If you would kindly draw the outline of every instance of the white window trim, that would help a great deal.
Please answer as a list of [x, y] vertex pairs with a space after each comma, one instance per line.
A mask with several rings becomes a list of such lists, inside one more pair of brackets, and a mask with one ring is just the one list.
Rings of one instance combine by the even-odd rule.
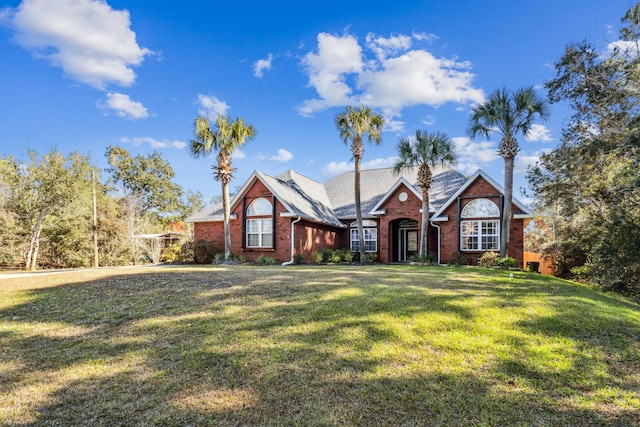
[[[365, 252], [372, 253], [377, 252], [377, 227], [363, 227], [364, 234]], [[359, 251], [359, 245], [353, 245], [358, 242], [358, 232], [357, 228], [350, 228], [350, 249], [353, 253]], [[367, 243], [373, 243], [373, 249], [367, 249]], [[369, 232], [369, 238], [367, 238], [367, 232]], [[370, 236], [372, 232], [373, 236]]]
[[[500, 249], [500, 220], [475, 219], [473, 220], [463, 220], [460, 224], [460, 245], [461, 251], [467, 252], [488, 251], [495, 251]], [[482, 234], [482, 227], [483, 223], [490, 223], [488, 222], [495, 223], [496, 234]], [[477, 237], [478, 247], [470, 249], [464, 247], [464, 237]], [[476, 223], [478, 232], [477, 234], [463, 234], [464, 224], [466, 223]], [[496, 248], [487, 248], [483, 247], [482, 240], [483, 237], [496, 237]]]
[[[273, 233], [272, 218], [252, 218], [246, 220], [247, 224], [246, 231], [246, 246], [249, 248], [273, 248]], [[248, 237], [258, 235], [258, 245], [250, 245], [250, 238]], [[250, 232], [251, 228], [249, 224], [254, 222], [258, 224], [256, 232]], [[264, 244], [264, 236], [271, 236], [271, 243], [267, 245]], [[271, 231], [264, 231], [264, 228], [271, 228]], [[264, 224], [269, 224], [269, 227], [265, 227]]]

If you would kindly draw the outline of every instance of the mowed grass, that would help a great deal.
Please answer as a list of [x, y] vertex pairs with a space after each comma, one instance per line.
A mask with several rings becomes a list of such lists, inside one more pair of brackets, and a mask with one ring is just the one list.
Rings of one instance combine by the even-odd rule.
[[636, 425], [640, 423], [640, 307], [616, 295], [600, 293], [588, 287], [534, 274], [481, 269], [410, 266], [358, 266], [297, 267], [207, 266], [88, 271], [2, 280], [0, 290], [0, 424], [13, 426], [238, 425], [404, 425], [537, 426]]

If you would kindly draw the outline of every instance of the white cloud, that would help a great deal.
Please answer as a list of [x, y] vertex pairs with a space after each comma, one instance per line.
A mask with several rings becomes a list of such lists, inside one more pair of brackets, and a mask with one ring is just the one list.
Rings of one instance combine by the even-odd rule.
[[437, 35], [429, 33], [419, 32], [413, 32], [412, 35], [413, 38], [420, 41], [424, 41], [431, 42], [440, 38]]
[[540, 156], [553, 150], [550, 149], [543, 149], [541, 150], [537, 150], [530, 153], [520, 153], [515, 157], [514, 173], [526, 173], [529, 166], [534, 166], [537, 161], [538, 163]]
[[529, 154], [520, 153], [515, 157], [514, 173], [526, 173], [528, 167], [534, 165], [539, 160], [541, 153], [536, 151], [535, 153]]
[[270, 52], [267, 59], [261, 59], [255, 62], [254, 65], [254, 76], [260, 78], [264, 77], [263, 76], [263, 72], [266, 70], [270, 70], [272, 66], [273, 55]]
[[278, 154], [273, 156], [269, 157], [270, 160], [272, 160], [280, 162], [286, 162], [292, 160], [294, 156], [293, 155], [292, 153], [284, 149], [278, 149]]
[[[353, 171], [355, 167], [354, 163], [344, 161], [338, 162], [332, 161], [323, 167], [322, 173], [327, 179], [348, 171]], [[361, 164], [361, 169], [364, 170], [393, 167], [399, 158], [394, 156], [393, 157], [383, 158], [378, 158]]]
[[151, 137], [135, 137], [133, 138], [123, 137], [119, 140], [124, 143], [129, 143], [138, 146], [146, 144], [155, 149], [164, 148], [168, 148], [183, 149], [186, 145], [186, 143], [178, 140], [172, 141], [167, 141], [165, 140], [161, 141]]
[[412, 38], [411, 37], [404, 35], [393, 36], [386, 38], [378, 36], [373, 33], [368, 33], [366, 37], [366, 47], [374, 52], [379, 61], [383, 61], [390, 55], [405, 51], [411, 47]]
[[463, 173], [468, 174], [474, 173], [478, 169], [486, 169], [486, 165], [498, 159], [497, 149], [494, 142], [490, 141], [474, 141], [467, 137], [452, 137], [452, 141], [454, 144], [458, 160], [457, 169]]
[[423, 124], [427, 126], [432, 126], [436, 123], [436, 119], [435, 117], [431, 115], [428, 115], [423, 118], [422, 123]]
[[239, 149], [237, 149], [233, 152], [232, 159], [245, 159], [246, 157], [246, 156], [245, 152]]
[[388, 59], [381, 63], [381, 69], [365, 71], [359, 78], [358, 85], [364, 89], [361, 98], [367, 105], [391, 108], [398, 111], [407, 106], [425, 104], [423, 105], [438, 106], [450, 102], [460, 103], [481, 102], [484, 96], [482, 91], [472, 86], [473, 75], [468, 70], [470, 64], [466, 62], [456, 62], [452, 60], [437, 58], [427, 51], [421, 50], [412, 50], [400, 56]]
[[131, 100], [129, 96], [125, 94], [108, 92], [107, 95], [107, 99], [105, 103], [99, 103], [99, 106], [104, 109], [113, 110], [117, 116], [134, 120], [146, 118], [149, 116], [147, 109], [139, 102]]
[[341, 174], [342, 173], [352, 170], [354, 170], [354, 164], [343, 161], [339, 162], [332, 161], [323, 167], [322, 172], [323, 176], [330, 178]]
[[630, 56], [636, 58], [640, 54], [638, 44], [633, 41], [629, 41], [619, 40], [608, 44], [607, 49], [610, 55], [617, 52], [625, 56]]
[[361, 72], [364, 65], [362, 61], [362, 50], [355, 37], [347, 35], [340, 37], [321, 32], [317, 37], [318, 42], [317, 53], [310, 52], [305, 55], [302, 62], [309, 77], [309, 86], [314, 87], [320, 97], [319, 99], [305, 100], [299, 110], [300, 114], [307, 116], [319, 111], [335, 106], [341, 106], [350, 103], [352, 90], [346, 81], [346, 75]]
[[445, 58], [438, 58], [426, 50], [417, 49], [409, 50], [413, 40], [431, 40], [435, 37], [426, 34], [398, 35], [387, 38], [370, 33], [366, 36], [365, 47], [374, 54], [372, 58], [367, 58], [362, 48], [354, 36], [347, 34], [339, 36], [322, 33], [318, 35], [318, 44], [315, 52], [309, 52], [302, 61], [309, 78], [309, 86], [316, 90], [318, 97], [305, 100], [297, 110], [301, 115], [308, 116], [328, 108], [353, 104], [364, 104], [381, 109], [392, 119], [399, 117], [403, 108], [416, 105], [428, 105], [436, 107], [451, 102], [465, 105], [481, 102], [484, 98], [484, 91], [473, 86], [474, 75], [470, 72], [471, 62]]
[[154, 52], [137, 44], [136, 35], [131, 29], [130, 16], [128, 10], [114, 10], [103, 0], [24, 0], [19, 6], [9, 12], [3, 11], [4, 17], [16, 31], [15, 39], [18, 44], [38, 58], [42, 58], [63, 69], [64, 73], [71, 78], [102, 90], [110, 83], [129, 87], [136, 79], [132, 66], [140, 65], [146, 56]]
[[198, 103], [201, 108], [199, 111], [199, 115], [214, 118], [220, 115], [224, 115], [230, 107], [223, 101], [212, 95], [208, 95], [198, 94]]
[[533, 124], [529, 132], [525, 137], [525, 141], [540, 142], [549, 142], [554, 140], [551, 136], [550, 130], [543, 125], [537, 124]]

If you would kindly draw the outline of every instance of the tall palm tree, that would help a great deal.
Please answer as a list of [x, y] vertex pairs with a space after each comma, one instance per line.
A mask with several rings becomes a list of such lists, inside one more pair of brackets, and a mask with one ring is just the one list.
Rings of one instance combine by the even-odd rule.
[[433, 177], [431, 169], [439, 166], [454, 165], [456, 161], [455, 149], [452, 142], [447, 135], [441, 132], [430, 133], [417, 130], [414, 139], [400, 139], [398, 146], [398, 161], [394, 166], [394, 173], [399, 174], [404, 169], [418, 167], [418, 184], [422, 191], [422, 208], [421, 229], [419, 253], [420, 257], [426, 257], [428, 252], [429, 191]]
[[524, 137], [531, 130], [536, 115], [542, 121], [546, 121], [550, 116], [549, 106], [546, 100], [536, 94], [533, 87], [525, 87], [509, 93], [506, 88], [499, 89], [492, 93], [489, 98], [472, 110], [469, 133], [474, 138], [479, 134], [487, 138], [496, 131], [501, 137], [498, 153], [504, 159], [505, 167], [504, 187], [505, 199], [502, 217], [500, 248], [500, 257], [507, 257], [512, 211], [513, 181], [513, 174], [515, 158], [520, 149], [516, 136], [521, 133]]
[[355, 204], [359, 243], [360, 261], [362, 263], [366, 262], [366, 258], [364, 240], [364, 232], [362, 224], [360, 178], [361, 160], [364, 152], [363, 143], [363, 137], [366, 133], [369, 142], [376, 144], [381, 143], [381, 134], [384, 124], [384, 120], [381, 114], [372, 112], [370, 108], [365, 106], [356, 107], [348, 106], [345, 111], [337, 115], [335, 119], [335, 123], [340, 136], [346, 146], [351, 139], [351, 147], [355, 168]]
[[195, 120], [195, 126], [194, 133], [196, 138], [190, 141], [190, 152], [195, 158], [208, 156], [213, 152], [217, 152], [216, 162], [212, 167], [216, 179], [222, 183], [222, 193], [225, 242], [225, 259], [229, 260], [231, 252], [230, 215], [229, 184], [235, 171], [231, 164], [233, 152], [255, 136], [256, 130], [252, 125], [248, 124], [241, 118], [230, 119], [228, 115], [219, 114], [216, 120], [215, 127], [212, 131], [208, 117], [199, 116]]

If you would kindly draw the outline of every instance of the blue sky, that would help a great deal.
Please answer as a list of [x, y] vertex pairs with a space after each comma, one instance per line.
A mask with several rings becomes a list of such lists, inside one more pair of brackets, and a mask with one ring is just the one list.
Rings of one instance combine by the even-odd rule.
[[[632, 4], [629, 0], [421, 1], [224, 2], [139, 0], [25, 0], [0, 3], [0, 153], [26, 159], [28, 150], [44, 152], [53, 147], [66, 154], [72, 151], [89, 154], [97, 165], [106, 168], [105, 147], [117, 144], [138, 155], [158, 150], [176, 171], [175, 181], [186, 189], [202, 192], [207, 200], [221, 192], [209, 169], [214, 159], [193, 159], [186, 145], [193, 135], [193, 121], [198, 114], [240, 116], [256, 127], [258, 134], [234, 156], [235, 178], [230, 188], [240, 187], [255, 169], [274, 175], [291, 168], [321, 183], [352, 167], [350, 150], [339, 140], [333, 118], [348, 105], [366, 104], [385, 115], [386, 125], [381, 146], [365, 145], [363, 168], [392, 166], [398, 140], [414, 133], [416, 129], [446, 132], [457, 146], [460, 173], [471, 174], [480, 167], [501, 183], [503, 179], [503, 160], [496, 155], [497, 140], [470, 140], [466, 135], [470, 109], [495, 89], [541, 85], [553, 75], [553, 62], [559, 58], [568, 43], [588, 39], [604, 51], [617, 39], [620, 19]], [[551, 119], [535, 129], [527, 140], [521, 139], [515, 178], [516, 190], [526, 185], [525, 171], [543, 152], [557, 146], [568, 111], [561, 105], [553, 106]]]

